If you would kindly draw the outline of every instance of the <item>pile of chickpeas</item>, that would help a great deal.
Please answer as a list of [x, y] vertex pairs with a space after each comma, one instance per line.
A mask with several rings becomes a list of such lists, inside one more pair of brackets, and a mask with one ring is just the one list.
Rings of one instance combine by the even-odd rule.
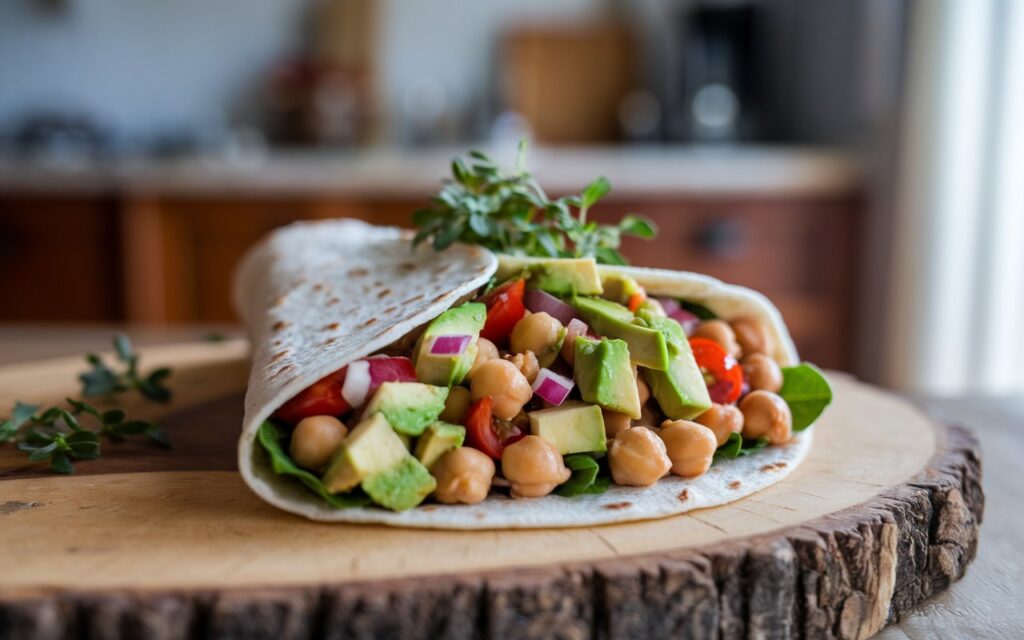
[[[737, 404], [716, 404], [694, 420], [663, 420], [659, 427], [654, 426], [658, 414], [645, 405], [651, 394], [642, 377], [637, 376], [637, 385], [644, 412], [639, 421], [613, 411], [603, 410], [606, 435], [609, 440], [608, 461], [614, 482], [621, 485], [650, 486], [669, 473], [684, 477], [697, 477], [709, 469], [716, 449], [735, 432], [748, 439], [767, 438], [772, 445], [788, 441], [793, 433], [790, 409], [778, 393], [782, 385], [782, 370], [770, 355], [775, 346], [773, 336], [760, 321], [744, 317], [728, 322], [718, 319], [701, 322], [692, 335], [711, 339], [740, 361], [749, 390]], [[576, 335], [568, 335], [560, 322], [546, 313], [529, 313], [515, 325], [510, 338], [510, 353], [503, 358], [494, 344], [485, 338], [479, 338], [477, 357], [467, 376], [469, 387], [453, 387], [441, 419], [461, 424], [470, 404], [489, 395], [493, 400], [493, 416], [505, 421], [523, 421], [523, 407], [533, 397], [531, 386], [541, 367], [548, 366], [560, 356], [571, 366]], [[435, 496], [440, 502], [474, 504], [486, 499], [492, 485], [508, 483], [512, 497], [539, 497], [547, 495], [571, 476], [560, 454], [551, 444], [537, 436], [529, 435], [505, 447], [500, 463], [504, 481], [495, 479], [496, 465], [486, 454], [466, 446], [448, 452], [430, 469], [437, 480]]]

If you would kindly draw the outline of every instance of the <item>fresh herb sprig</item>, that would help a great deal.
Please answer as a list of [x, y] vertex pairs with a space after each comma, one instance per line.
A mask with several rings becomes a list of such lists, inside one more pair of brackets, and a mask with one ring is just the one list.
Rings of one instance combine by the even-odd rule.
[[114, 336], [113, 343], [116, 357], [124, 366], [123, 371], [116, 371], [107, 365], [97, 354], [92, 353], [86, 354], [86, 360], [92, 369], [80, 374], [79, 378], [83, 386], [82, 395], [86, 397], [108, 397], [118, 393], [134, 390], [151, 400], [162, 402], [170, 402], [172, 394], [165, 384], [165, 380], [172, 374], [171, 369], [164, 367], [156, 369], [145, 375], [139, 373], [139, 356], [134, 351], [128, 337], [122, 334]]
[[516, 170], [510, 174], [504, 173], [491, 158], [479, 151], [470, 151], [466, 158], [456, 158], [452, 164], [452, 179], [447, 181], [429, 207], [413, 213], [413, 223], [419, 229], [413, 240], [414, 247], [430, 239], [435, 250], [442, 251], [457, 241], [483, 246], [496, 252], [524, 256], [567, 258], [590, 257], [605, 264], [627, 264], [618, 249], [623, 235], [649, 239], [656, 235], [657, 229], [651, 221], [629, 213], [616, 225], [604, 225], [587, 219], [589, 210], [612, 189], [609, 181], [602, 177], [587, 185], [580, 194], [550, 200], [525, 166], [525, 141], [521, 141]]
[[[169, 448], [171, 443], [165, 431], [155, 423], [138, 420], [127, 420], [123, 411], [116, 409], [101, 412], [89, 403], [68, 398], [69, 410], [58, 406], [49, 407], [40, 413], [38, 406], [17, 402], [10, 418], [0, 422], [0, 442], [16, 440], [16, 449], [29, 454], [29, 460], [35, 462], [48, 460], [54, 471], [65, 474], [73, 473], [74, 469], [71, 460], [85, 460], [99, 458], [101, 454], [101, 438], [105, 437], [112, 442], [121, 442], [128, 436], [143, 435], [162, 447]], [[79, 418], [89, 416], [96, 426], [92, 428], [83, 427]], [[28, 426], [37, 428], [23, 429]]]

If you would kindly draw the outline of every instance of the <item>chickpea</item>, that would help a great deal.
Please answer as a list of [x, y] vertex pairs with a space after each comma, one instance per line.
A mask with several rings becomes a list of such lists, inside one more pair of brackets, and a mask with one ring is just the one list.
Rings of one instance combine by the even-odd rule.
[[536, 379], [540, 370], [540, 365], [536, 356], [532, 351], [527, 350], [526, 352], [507, 356], [507, 359], [515, 365], [531, 385]]
[[766, 436], [771, 444], [779, 444], [788, 441], [792, 434], [792, 419], [791, 412], [786, 402], [778, 395], [768, 391], [759, 390], [753, 391], [743, 398], [740, 404], [740, 409], [744, 415], [743, 437], [752, 439]]
[[545, 311], [528, 315], [521, 319], [512, 330], [510, 337], [510, 350], [515, 353], [523, 353], [530, 350], [536, 355], [541, 366], [549, 366], [558, 354], [565, 331], [561, 323]]
[[663, 422], [659, 436], [665, 444], [668, 455], [672, 463], [671, 473], [684, 477], [694, 477], [705, 473], [712, 464], [714, 453], [718, 446], [716, 434], [709, 428], [696, 422], [682, 420], [668, 421]]
[[639, 402], [642, 408], [650, 397], [650, 391], [649, 387], [643, 378], [643, 376], [638, 373], [636, 377], [636, 381], [639, 397]]
[[643, 427], [633, 427], [619, 432], [609, 448], [609, 464], [614, 481], [619, 485], [647, 486], [655, 483], [662, 477], [668, 473], [672, 465], [664, 443], [653, 430]]
[[531, 398], [533, 393], [530, 383], [513, 363], [500, 359], [494, 359], [486, 362], [480, 366], [471, 382], [471, 397], [474, 402], [488, 396], [493, 396], [493, 415], [504, 420], [511, 420]]
[[460, 386], [454, 386], [450, 389], [446, 399], [444, 409], [439, 417], [440, 420], [455, 424], [462, 424], [466, 414], [472, 401], [470, 391], [466, 387]]
[[700, 322], [694, 330], [692, 337], [701, 337], [709, 339], [719, 344], [727, 352], [738, 358], [741, 353], [741, 348], [736, 339], [736, 336], [731, 326], [723, 320], [717, 319], [713, 319]]
[[493, 342], [485, 338], [481, 337], [477, 339], [477, 354], [473, 364], [467, 374], [467, 379], [471, 380], [477, 370], [486, 362], [495, 359], [499, 358], [499, 351]]
[[566, 330], [561, 349], [561, 357], [570, 365], [574, 365], [575, 341], [577, 337], [586, 335], [587, 327], [579, 323], [570, 323]]
[[744, 354], [760, 353], [765, 354], [771, 354], [774, 349], [775, 343], [773, 335], [769, 332], [765, 324], [752, 317], [742, 317], [732, 320], [731, 325], [736, 339]]
[[716, 437], [718, 446], [724, 444], [728, 439], [731, 433], [741, 431], [744, 423], [744, 414], [734, 405], [713, 404], [711, 408], [696, 418], [696, 422], [710, 429]]
[[430, 471], [438, 483], [433, 497], [444, 504], [477, 504], [487, 497], [496, 470], [494, 462], [490, 457], [478, 450], [470, 447], [461, 447], [446, 452], [435, 463]]
[[552, 492], [556, 487], [569, 479], [571, 471], [565, 467], [562, 456], [551, 444], [537, 436], [529, 435], [505, 448], [502, 455], [502, 470], [506, 479], [511, 482], [511, 497], [542, 497]]
[[632, 421], [631, 417], [627, 414], [604, 409], [602, 411], [606, 435], [607, 438], [614, 438], [620, 432], [626, 429], [630, 428]]
[[337, 418], [327, 415], [319, 415], [305, 418], [298, 423], [293, 431], [289, 449], [291, 457], [299, 466], [314, 471], [318, 471], [324, 467], [348, 433], [347, 427]]
[[781, 369], [774, 359], [764, 353], [752, 352], [741, 361], [744, 374], [744, 378], [752, 390], [764, 390], [776, 393], [782, 388], [783, 378]]

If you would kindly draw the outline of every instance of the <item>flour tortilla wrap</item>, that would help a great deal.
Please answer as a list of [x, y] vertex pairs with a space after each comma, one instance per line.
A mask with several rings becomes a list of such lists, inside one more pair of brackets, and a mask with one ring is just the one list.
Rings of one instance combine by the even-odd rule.
[[[613, 486], [603, 494], [565, 498], [553, 495], [537, 499], [513, 499], [495, 494], [476, 506], [427, 504], [401, 513], [375, 507], [333, 508], [292, 478], [277, 476], [271, 469], [268, 457], [255, 439], [260, 425], [282, 404], [319, 379], [394, 342], [483, 286], [498, 269], [496, 257], [482, 248], [456, 245], [441, 254], [426, 248], [411, 252], [409, 233], [346, 219], [313, 223], [298, 223], [272, 233], [247, 254], [237, 272], [234, 289], [235, 302], [249, 330], [254, 352], [237, 459], [243, 479], [257, 495], [274, 506], [314, 520], [444, 529], [532, 528], [587, 526], [663, 517], [731, 502], [767, 487], [789, 474], [804, 458], [811, 444], [811, 430], [805, 430], [785, 445], [766, 448], [750, 456], [716, 464], [705, 474], [693, 480], [670, 476], [647, 488]], [[722, 317], [753, 316], [766, 323], [777, 340], [776, 358], [784, 365], [797, 364], [797, 353], [777, 309], [761, 294], [698, 274], [631, 267], [601, 267], [602, 272], [633, 276], [651, 295], [679, 297], [704, 305]]]

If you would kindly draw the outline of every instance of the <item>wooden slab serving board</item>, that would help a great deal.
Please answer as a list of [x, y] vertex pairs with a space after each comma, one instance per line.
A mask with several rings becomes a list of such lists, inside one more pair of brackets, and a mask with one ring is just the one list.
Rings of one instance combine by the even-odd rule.
[[[441, 637], [547, 638], [633, 637], [867, 637], [960, 577], [974, 555], [983, 505], [977, 442], [966, 430], [934, 422], [904, 400], [837, 374], [832, 377], [837, 400], [817, 426], [811, 454], [791, 476], [768, 489], [728, 505], [661, 520], [564, 530], [433, 531], [316, 523], [275, 510], [249, 492], [234, 469], [247, 367], [244, 341], [160, 346], [143, 351], [144, 366], [172, 365], [175, 402], [163, 407], [125, 398], [119, 402], [133, 415], [161, 419], [176, 446], [170, 452], [133, 442], [105, 446], [103, 459], [77, 463], [75, 476], [57, 476], [7, 446], [0, 447], [0, 638]], [[15, 401], [52, 402], [76, 392], [81, 360], [71, 358], [0, 367], [0, 405], [5, 413]]]

